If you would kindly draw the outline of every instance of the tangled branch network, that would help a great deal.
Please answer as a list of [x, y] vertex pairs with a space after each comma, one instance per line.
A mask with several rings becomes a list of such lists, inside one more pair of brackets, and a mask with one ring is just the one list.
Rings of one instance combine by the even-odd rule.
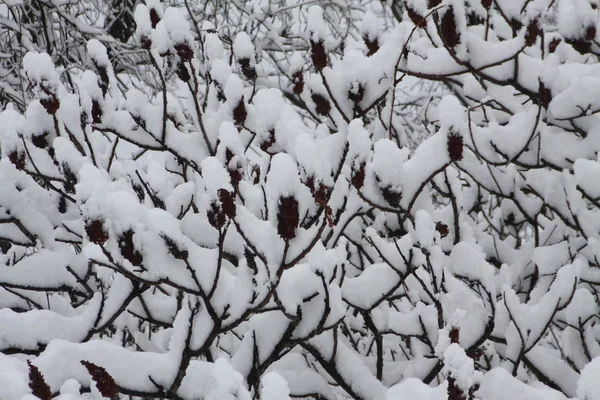
[[451, 400], [556, 399], [600, 400], [600, 120], [600, 67], [599, 2], [595, 0], [81, 0], [5, 0], [0, 7], [0, 400], [148, 399], [225, 400]]

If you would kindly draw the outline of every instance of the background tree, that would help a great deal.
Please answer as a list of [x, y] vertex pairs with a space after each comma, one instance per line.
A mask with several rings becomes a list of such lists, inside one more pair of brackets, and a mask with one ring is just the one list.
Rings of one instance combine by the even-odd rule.
[[596, 184], [598, 85], [597, 3], [587, 0], [450, 0], [279, 2], [144, 2], [134, 8], [135, 32], [127, 32], [130, 2], [110, 12], [107, 4], [39, 2], [9, 2], [0, 10], [7, 77], [3, 85], [4, 109], [0, 115], [0, 398], [25, 398], [314, 399], [498, 399], [510, 396], [599, 399], [596, 381], [599, 367], [598, 292], [599, 188]]

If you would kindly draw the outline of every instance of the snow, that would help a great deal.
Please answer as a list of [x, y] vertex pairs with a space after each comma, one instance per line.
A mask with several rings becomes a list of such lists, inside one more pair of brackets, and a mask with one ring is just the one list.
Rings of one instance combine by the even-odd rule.
[[514, 379], [510, 373], [500, 368], [492, 370], [484, 375], [481, 381], [481, 387], [476, 393], [481, 398], [497, 400], [506, 400], [513, 399], [522, 400], [531, 399], [540, 400], [544, 399], [555, 400], [565, 400], [568, 398], [557, 391], [544, 386], [536, 388], [526, 384], [518, 380]]
[[268, 183], [274, 198], [277, 199], [283, 197], [292, 196], [296, 194], [300, 184], [297, 166], [293, 159], [288, 154], [279, 153], [272, 158], [271, 165], [271, 169], [267, 177]]
[[28, 371], [26, 364], [25, 363], [13, 357], [0, 353], [0, 395], [2, 398], [13, 399], [18, 398], [29, 390], [27, 377]]
[[[327, 399], [443, 400], [456, 388], [479, 399], [600, 400], [597, 380], [600, 351], [596, 291], [600, 277], [599, 110], [600, 73], [594, 40], [598, 1], [559, 1], [550, 9], [550, 0], [496, 0], [488, 12], [478, 0], [446, 0], [426, 28], [394, 20], [390, 2], [346, 2], [316, 5], [312, 2], [230, 2], [227, 17], [209, 3], [165, 8], [159, 0], [149, 0], [135, 8], [136, 37], [153, 42], [149, 54], [134, 40], [122, 45], [96, 28], [87, 30], [81, 61], [49, 56], [25, 32], [22, 36], [22, 82], [4, 68], [0, 91], [16, 102], [0, 111], [0, 399], [32, 399], [27, 359], [37, 366], [58, 400], [101, 398], [82, 359], [105, 368], [122, 392], [144, 392], [156, 398], [185, 372], [179, 388], [170, 396], [185, 399], [283, 399], [317, 397]], [[461, 42], [451, 53], [442, 46], [438, 25], [451, 5]], [[298, 201], [298, 220], [293, 239], [281, 239], [285, 221], [280, 209], [286, 196]], [[191, 91], [176, 75], [182, 45], [193, 49]], [[316, 73], [310, 59], [310, 42], [325, 44], [329, 65]], [[525, 45], [527, 25], [538, 19], [545, 47]], [[314, 116], [313, 92], [325, 96], [332, 107], [331, 116]], [[233, 62], [246, 59], [262, 73], [250, 84]], [[132, 67], [120, 57], [152, 56], [158, 68]], [[427, 0], [411, 0], [404, 3], [421, 16], [429, 12]], [[14, 26], [7, 4], [0, 7], [0, 26]], [[237, 126], [232, 112], [242, 101], [248, 116]], [[114, 90], [103, 94], [101, 66], [106, 68]], [[301, 73], [305, 83], [301, 94], [293, 93], [290, 81]], [[61, 12], [75, 31], [83, 26], [82, 17]], [[379, 50], [367, 58], [364, 41], [377, 41]], [[215, 209], [227, 214], [218, 229], [212, 218]], [[111, 70], [109, 52], [119, 63], [118, 76]], [[230, 194], [236, 209], [224, 198], [222, 188]], [[100, 110], [101, 122], [90, 120]], [[68, 4], [55, 1], [56, 11]]]
[[366, 12], [363, 17], [362, 20], [361, 30], [364, 38], [365, 37], [372, 41], [378, 39], [380, 35], [380, 31], [378, 23], [377, 17], [374, 13], [370, 12]]
[[[4, 266], [0, 267], [0, 282], [7, 286], [20, 287], [59, 288], [57, 287], [75, 285], [77, 279], [65, 268], [68, 266], [78, 273], [83, 274], [85, 269], [84, 260], [74, 255], [66, 250], [58, 251], [50, 251], [43, 249], [36, 253], [27, 257], [10, 267]], [[35, 280], [30, 279], [34, 276]]]
[[585, 34], [585, 29], [590, 26], [596, 27], [597, 21], [597, 14], [592, 8], [590, 1], [582, 0], [562, 0], [558, 2], [558, 28], [560, 33], [567, 39], [581, 39]]
[[[100, 306], [100, 295], [96, 295], [90, 303], [81, 314], [73, 317], [64, 317], [48, 310], [32, 310], [26, 313], [16, 313], [9, 309], [0, 309], [0, 323], [3, 327], [0, 333], [0, 349], [5, 350], [12, 348], [18, 348], [30, 350], [35, 350], [41, 345], [45, 345], [54, 340], [61, 339], [76, 342], [83, 340], [95, 322]], [[39, 326], [44, 326], [43, 331], [35, 328]]]
[[227, 82], [224, 88], [224, 93], [226, 98], [232, 109], [237, 106], [242, 96], [242, 92], [244, 87], [243, 81], [236, 75], [229, 75]]
[[233, 192], [233, 188], [230, 182], [230, 178], [228, 173], [221, 162], [216, 157], [209, 157], [204, 160], [201, 165], [205, 177], [204, 182], [205, 187], [208, 193], [214, 195], [222, 188]]
[[87, 44], [87, 50], [91, 58], [100, 66], [111, 66], [108, 56], [106, 48], [101, 42], [95, 39], [90, 39]]
[[225, 359], [221, 358], [215, 361], [215, 363], [211, 373], [212, 379], [206, 389], [207, 393], [206, 400], [248, 400], [251, 398], [243, 383], [243, 377], [236, 371], [232, 367]]
[[[387, 265], [383, 264], [374, 264], [370, 266], [358, 277], [354, 278], [347, 278], [343, 287], [343, 294], [345, 299], [352, 305], [361, 309], [370, 309], [378, 302], [387, 295], [387, 293], [395, 287], [399, 279], [396, 271]], [[377, 288], [377, 290], [369, 290], [369, 288]]]
[[[345, 383], [349, 385], [359, 396], [367, 400], [373, 400], [383, 398], [386, 390], [382, 383], [377, 380], [370, 372], [368, 368], [362, 361], [357, 354], [341, 342], [338, 342], [335, 354], [335, 358], [332, 360], [335, 364]], [[321, 346], [324, 344], [324, 337], [316, 337], [309, 342], [316, 347], [317, 351], [322, 354]]]
[[23, 59], [23, 69], [31, 81], [36, 82], [43, 82], [51, 88], [55, 90], [58, 88], [59, 82], [59, 77], [57, 72], [55, 69], [54, 64], [50, 56], [46, 53], [28, 52]]
[[238, 59], [243, 59], [254, 60], [254, 53], [255, 49], [251, 39], [246, 32], [241, 32], [236, 35], [233, 45], [233, 49], [235, 54]]
[[433, 388], [426, 385], [420, 380], [415, 378], [409, 378], [399, 384], [395, 385], [387, 391], [385, 399], [388, 400], [410, 400], [414, 399], [425, 400], [441, 400], [447, 398], [446, 387], [446, 383]]
[[467, 392], [475, 384], [476, 384], [481, 374], [475, 371], [473, 359], [467, 356], [464, 350], [456, 343], [451, 343], [444, 352], [444, 368], [455, 381], [458, 388], [460, 388], [463, 392]]
[[231, 67], [224, 61], [218, 58], [212, 61], [210, 73], [212, 78], [217, 82], [223, 87], [226, 85], [229, 76], [231, 75], [232, 71]]
[[152, 29], [152, 27], [149, 14], [149, 10], [145, 4], [138, 4], [135, 9], [134, 13], [134, 17], [136, 25], [136, 33], [139, 37], [150, 36]]
[[182, 10], [174, 7], [169, 7], [164, 11], [164, 16], [159, 24], [164, 24], [164, 28], [168, 33], [170, 38], [174, 44], [184, 43], [190, 38], [190, 26]]
[[581, 376], [579, 379], [577, 389], [577, 395], [579, 399], [586, 400], [598, 400], [600, 397], [600, 386], [597, 378], [600, 366], [600, 358], [596, 358], [589, 362], [581, 372]]
[[323, 16], [323, 9], [317, 5], [313, 5], [308, 9], [308, 13], [307, 20], [308, 20], [307, 29], [311, 34], [312, 40], [316, 43], [324, 41], [327, 35], [327, 28], [324, 21]]

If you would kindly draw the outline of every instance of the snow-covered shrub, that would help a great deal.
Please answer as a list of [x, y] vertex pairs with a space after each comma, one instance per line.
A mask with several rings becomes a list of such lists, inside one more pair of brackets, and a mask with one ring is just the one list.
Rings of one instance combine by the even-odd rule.
[[[21, 111], [10, 103], [0, 115], [0, 399], [92, 399], [113, 398], [226, 399], [352, 398], [356, 400], [553, 398], [600, 399], [596, 378], [600, 348], [599, 311], [600, 253], [599, 125], [596, 114], [600, 108], [596, 1], [559, 0], [405, 0], [403, 21], [388, 28], [387, 5], [343, 9], [333, 3], [231, 1], [211, 19], [197, 20], [195, 9], [146, 1], [134, 10], [136, 28], [131, 41], [147, 77], [142, 81], [116, 68], [103, 41], [93, 37], [84, 45], [87, 68], [73, 69], [65, 79], [65, 61], [31, 48], [23, 58], [22, 74], [34, 98]], [[407, 79], [443, 82], [450, 94], [439, 100], [403, 85]], [[342, 14], [347, 22], [331, 23]], [[413, 138], [429, 131], [425, 141]], [[230, 37], [227, 27], [239, 29]]]

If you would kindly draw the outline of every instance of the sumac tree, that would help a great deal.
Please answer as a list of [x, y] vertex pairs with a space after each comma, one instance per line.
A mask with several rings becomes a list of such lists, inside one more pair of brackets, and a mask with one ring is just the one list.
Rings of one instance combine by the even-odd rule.
[[[75, 5], [40, 0], [4, 4], [0, 31], [23, 56], [2, 87], [8, 99], [0, 118], [0, 399], [159, 398], [170, 399], [412, 399], [599, 398], [600, 332], [598, 323], [600, 272], [599, 99], [598, 4], [592, 0], [413, 0], [386, 2], [255, 2], [141, 2], [128, 18], [128, 1], [96, 31], [78, 22], [90, 17], [70, 14]], [[46, 17], [45, 38], [17, 33], [18, 23], [27, 24], [24, 12]], [[56, 52], [76, 37], [78, 57]], [[130, 51], [134, 61], [116, 66], [116, 51]], [[60, 36], [64, 22], [74, 25], [77, 31]], [[133, 33], [124, 21], [136, 21]]]

